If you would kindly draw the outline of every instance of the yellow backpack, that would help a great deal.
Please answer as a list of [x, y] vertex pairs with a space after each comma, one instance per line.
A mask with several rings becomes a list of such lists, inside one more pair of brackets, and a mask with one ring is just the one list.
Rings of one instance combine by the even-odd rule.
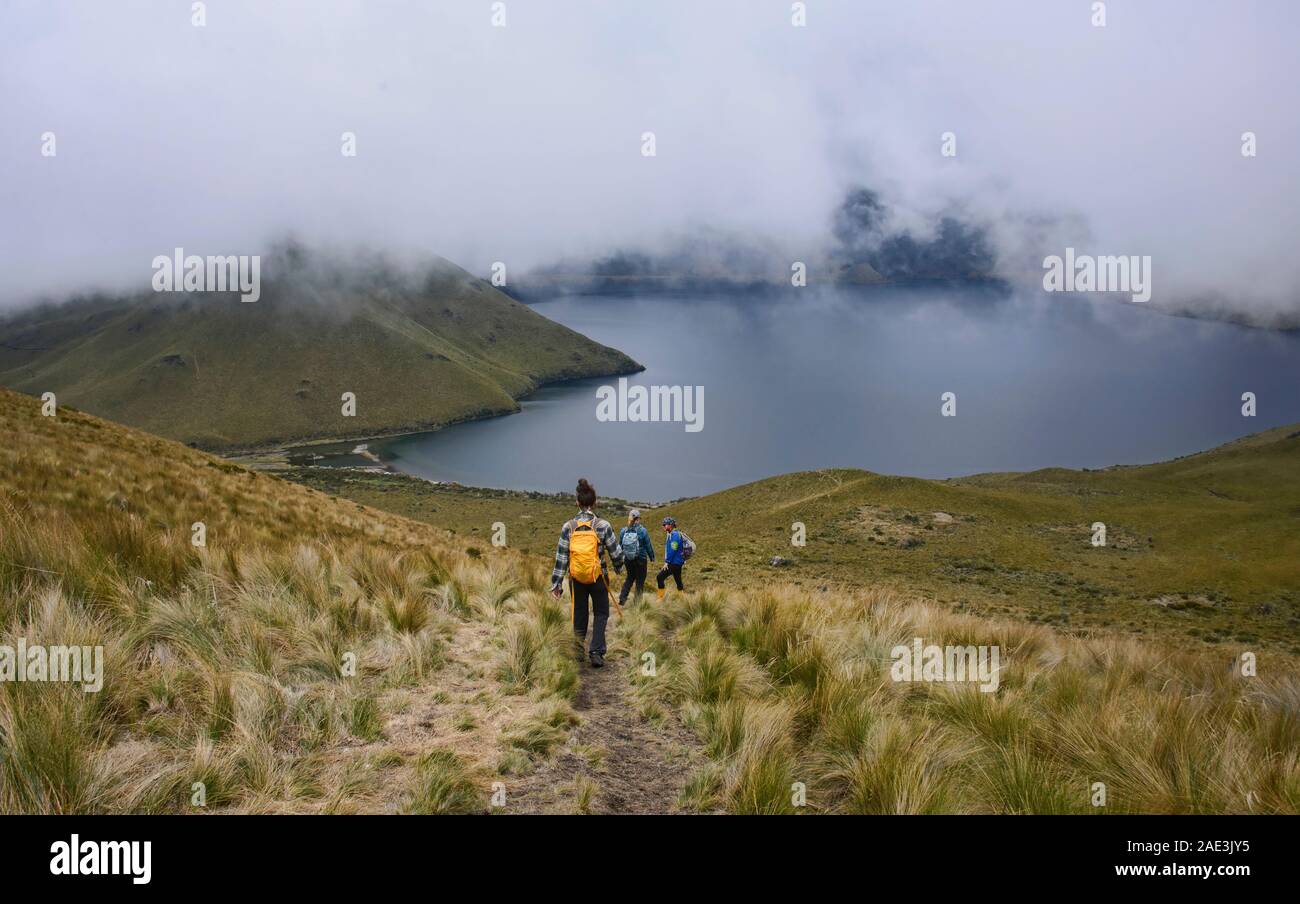
[[576, 581], [586, 584], [592, 584], [601, 580], [600, 543], [599, 538], [594, 528], [594, 520], [580, 522], [575, 518], [569, 541], [569, 573]]

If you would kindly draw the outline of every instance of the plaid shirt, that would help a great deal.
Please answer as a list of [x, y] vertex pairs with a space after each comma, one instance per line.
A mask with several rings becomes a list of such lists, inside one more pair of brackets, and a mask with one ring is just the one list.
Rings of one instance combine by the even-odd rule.
[[[552, 588], [560, 587], [568, 573], [570, 536], [576, 520], [591, 521], [600, 543], [608, 552], [610, 560], [619, 569], [623, 563], [623, 552], [613, 529], [607, 521], [596, 517], [590, 509], [582, 509], [575, 518], [566, 522], [561, 530], [552, 577]], [[608, 574], [605, 561], [602, 556], [601, 561], [602, 574], [608, 579]]]

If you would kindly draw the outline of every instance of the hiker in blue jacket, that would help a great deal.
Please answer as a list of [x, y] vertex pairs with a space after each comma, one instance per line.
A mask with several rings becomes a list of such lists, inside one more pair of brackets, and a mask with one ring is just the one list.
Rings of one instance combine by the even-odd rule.
[[635, 582], [635, 601], [639, 601], [643, 591], [648, 571], [648, 562], [655, 562], [655, 553], [649, 533], [641, 522], [641, 512], [637, 509], [632, 509], [628, 515], [628, 524], [620, 530], [620, 544], [627, 569], [626, 579], [621, 589], [619, 599], [620, 606], [626, 603]]
[[674, 517], [665, 517], [662, 524], [666, 533], [665, 542], [664, 565], [657, 574], [657, 598], [662, 599], [665, 594], [665, 582], [671, 574], [679, 591], [684, 590], [682, 575], [682, 568], [693, 549], [693, 545], [687, 536], [678, 529]]

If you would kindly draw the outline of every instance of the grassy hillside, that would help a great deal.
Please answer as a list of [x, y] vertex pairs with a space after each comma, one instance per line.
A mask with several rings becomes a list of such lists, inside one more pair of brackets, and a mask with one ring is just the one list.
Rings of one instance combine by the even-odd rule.
[[[522, 526], [512, 535], [546, 550], [533, 557], [317, 492], [67, 408], [48, 418], [28, 395], [0, 392], [0, 602], [0, 644], [101, 644], [106, 657], [103, 690], [86, 694], [78, 684], [0, 681], [0, 812], [662, 812], [1297, 812], [1300, 808], [1300, 683], [1292, 661], [1261, 652], [1256, 675], [1242, 673], [1239, 644], [1229, 650], [1098, 634], [1080, 639], [1045, 626], [950, 612], [889, 589], [821, 590], [775, 582], [765, 573], [634, 608], [612, 620], [610, 668], [579, 668], [572, 655], [567, 608], [544, 593], [555, 524]], [[891, 678], [890, 649], [919, 637], [927, 643], [997, 645], [1003, 656], [996, 693], [958, 682], [898, 682]], [[509, 497], [516, 513], [561, 501]], [[464, 492], [464, 506], [488, 506], [492, 495]], [[1096, 781], [1107, 785], [1106, 807], [1093, 807]], [[191, 545], [195, 522], [206, 526], [206, 545]], [[796, 782], [806, 790], [806, 807], [795, 806]]]
[[[0, 644], [97, 645], [104, 647], [104, 689], [86, 694], [80, 684], [0, 682], [0, 812], [197, 812], [194, 783], [203, 783], [206, 809], [260, 812], [487, 812], [491, 781], [529, 773], [577, 720], [571, 705], [577, 687], [564, 606], [537, 591], [546, 569], [462, 545], [444, 532], [237, 467], [192, 449], [63, 408], [56, 417], [41, 417], [36, 399], [0, 389], [0, 616]], [[191, 545], [196, 522], [206, 525], [206, 546]]]
[[[694, 731], [711, 763], [693, 773], [678, 802], [680, 809], [748, 813], [800, 813], [791, 788], [804, 787], [806, 813], [1294, 813], [1300, 810], [1300, 685], [1294, 660], [1259, 648], [1295, 648], [1294, 592], [1295, 438], [1291, 429], [1257, 435], [1178, 462], [1097, 473], [1053, 472], [983, 476], [958, 483], [896, 480], [860, 472], [790, 475], [670, 507], [701, 543], [701, 556], [688, 570], [694, 591], [630, 609], [618, 623], [610, 659], [625, 662], [630, 704], [653, 725], [679, 718]], [[306, 468], [290, 476], [482, 538], [500, 519], [512, 546], [549, 558], [555, 526], [572, 511], [567, 498], [427, 484], [397, 475]], [[956, 682], [895, 682], [889, 671], [892, 649], [919, 638], [927, 644], [997, 645], [1003, 658], [996, 694]], [[1091, 547], [1091, 520], [1063, 542], [1046, 525], [1082, 520], [1096, 498], [1116, 512], [1106, 547]], [[1138, 552], [1130, 540], [1135, 527], [1170, 541], [1164, 558]], [[787, 525], [795, 511], [808, 520], [809, 544], [791, 552]], [[735, 525], [769, 527], [774, 536], [735, 541]], [[1255, 586], [1261, 598], [1285, 601], [1269, 612], [1248, 603]], [[1259, 676], [1243, 676], [1241, 656], [1258, 655]], [[1222, 495], [1248, 510], [1224, 518]], [[1151, 583], [1135, 594], [1122, 583], [1130, 578]], [[983, 609], [1016, 613], [1015, 619], [973, 614]], [[787, 566], [767, 565], [770, 553], [793, 559]], [[1012, 536], [984, 538], [965, 524]], [[625, 505], [608, 499], [601, 508], [611, 516]], [[937, 507], [954, 513], [952, 522], [933, 519]], [[865, 509], [875, 514], [865, 524], [849, 515]], [[1230, 564], [1203, 563], [1209, 549]], [[969, 580], [970, 561], [989, 562]], [[1097, 806], [1097, 782], [1105, 785], [1105, 805]], [[837, 529], [855, 540], [827, 542]]]
[[[61, 306], [31, 310], [0, 322], [0, 385], [35, 395], [54, 391], [60, 401], [125, 424], [210, 449], [250, 448], [310, 439], [349, 438], [428, 429], [459, 420], [517, 410], [516, 399], [545, 382], [637, 370], [633, 360], [549, 320], [445, 261], [414, 277], [383, 266], [334, 266], [309, 261], [299, 249], [264, 262], [262, 300], [248, 304], [231, 295], [177, 295], [146, 293], [128, 297], [94, 296]], [[356, 416], [343, 417], [341, 395], [355, 393]]]
[[[633, 610], [617, 635], [639, 710], [652, 721], [677, 712], [697, 734], [712, 764], [696, 772], [682, 794], [683, 808], [759, 814], [819, 812], [858, 814], [994, 813], [1009, 814], [1196, 813], [1300, 813], [1300, 681], [1292, 664], [1262, 656], [1257, 677], [1243, 675], [1239, 660], [1177, 645], [1107, 636], [1079, 639], [1023, 622], [956, 614], [877, 590], [827, 593], [774, 584], [702, 591]], [[926, 645], [997, 646], [999, 687], [986, 694], [973, 682], [894, 680], [891, 652], [919, 640]], [[653, 653], [654, 672], [647, 675], [646, 652]]]
[[[1260, 644], [1300, 654], [1300, 437], [1295, 426], [1251, 436], [1211, 451], [1160, 464], [1093, 471], [1050, 470], [934, 482], [841, 469], [783, 475], [645, 513], [648, 524], [671, 512], [703, 550], [687, 571], [700, 586], [726, 587], [780, 581], [807, 586], [890, 588], [958, 610], [1005, 615], [1076, 630], [1101, 627], [1196, 641]], [[302, 469], [285, 474], [318, 488], [485, 539], [493, 522], [505, 522], [511, 547], [544, 556], [553, 541], [547, 536], [570, 512], [568, 498], [438, 486], [396, 475]], [[1107, 546], [1093, 547], [1091, 525], [1099, 521], [1107, 525]], [[806, 526], [806, 546], [791, 545], [794, 522]], [[614, 517], [627, 506], [611, 499], [604, 511]]]
[[[1281, 646], [1300, 653], [1300, 439], [1295, 426], [1267, 432], [1175, 462], [1092, 471], [1051, 470], [932, 482], [852, 471], [806, 472], [767, 480], [676, 506], [683, 523], [718, 553], [713, 577], [726, 582], [750, 574], [764, 581], [783, 577], [804, 582], [889, 586], [924, 595], [951, 607], [1063, 625], [1120, 627], [1138, 633]], [[806, 524], [807, 546], [790, 545], [792, 523]], [[1106, 524], [1106, 546], [1092, 545], [1094, 522]], [[778, 555], [793, 564], [775, 567], [768, 563]]]

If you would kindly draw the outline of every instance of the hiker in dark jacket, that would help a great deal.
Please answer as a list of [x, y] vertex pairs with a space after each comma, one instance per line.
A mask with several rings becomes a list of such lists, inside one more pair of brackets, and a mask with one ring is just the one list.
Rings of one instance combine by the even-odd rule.
[[622, 570], [623, 554], [611, 525], [593, 513], [597, 495], [586, 479], [580, 479], [575, 493], [580, 512], [562, 526], [552, 577], [552, 593], [558, 600], [563, 594], [563, 584], [566, 574], [569, 578], [573, 604], [573, 629], [578, 643], [580, 660], [587, 635], [589, 600], [594, 616], [594, 625], [590, 648], [590, 662], [593, 667], [603, 667], [606, 650], [605, 628], [609, 612], [609, 590], [608, 575], [601, 551], [606, 550], [616, 571]]
[[629, 594], [635, 584], [635, 600], [639, 601], [644, 588], [648, 570], [648, 562], [655, 562], [655, 553], [649, 533], [641, 522], [641, 512], [637, 509], [632, 509], [628, 516], [628, 525], [621, 529], [619, 537], [627, 569], [627, 574], [619, 595], [619, 605], [626, 604]]
[[664, 566], [657, 574], [657, 597], [662, 600], [665, 594], [665, 584], [668, 577], [673, 577], [678, 591], [684, 590], [682, 575], [682, 569], [687, 557], [687, 546], [690, 542], [678, 528], [674, 517], [665, 517], [662, 523], [665, 531]]

